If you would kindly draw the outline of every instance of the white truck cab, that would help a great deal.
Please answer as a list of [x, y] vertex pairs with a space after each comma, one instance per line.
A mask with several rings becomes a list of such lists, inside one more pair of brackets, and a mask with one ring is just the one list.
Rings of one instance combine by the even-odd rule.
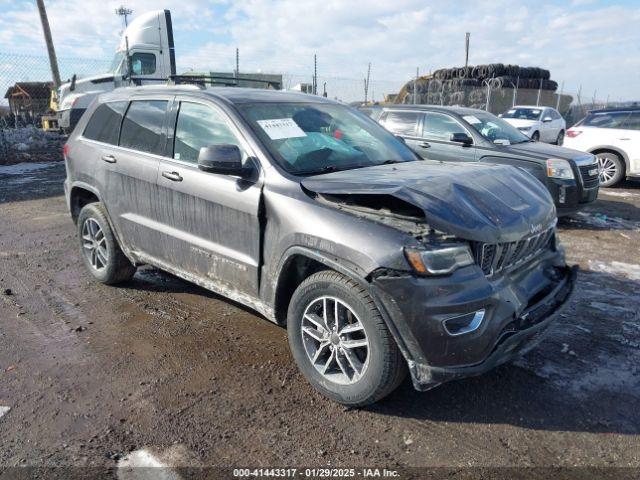
[[170, 10], [159, 10], [145, 13], [135, 18], [124, 31], [109, 70], [102, 74], [76, 79], [75, 74], [71, 81], [61, 85], [57, 91], [58, 117], [59, 126], [65, 131], [70, 132], [94, 98], [99, 94], [126, 85], [140, 85], [165, 81], [172, 75], [176, 74], [175, 54]]

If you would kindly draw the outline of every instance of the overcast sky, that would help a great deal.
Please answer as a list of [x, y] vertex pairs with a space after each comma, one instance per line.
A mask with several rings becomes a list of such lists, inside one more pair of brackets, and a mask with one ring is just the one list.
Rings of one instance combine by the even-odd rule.
[[[393, 0], [293, 0], [279, 1], [257, 0], [229, 1], [179, 0], [122, 0], [136, 14], [160, 8], [170, 8], [173, 17], [178, 68], [229, 70], [234, 68], [236, 46], [240, 48], [241, 70], [309, 74], [313, 71], [313, 53], [318, 54], [319, 74], [358, 79], [364, 78], [368, 62], [372, 62], [373, 79], [404, 80], [415, 74], [416, 66], [423, 72], [443, 67], [460, 66], [464, 61], [464, 34], [471, 31], [470, 64], [498, 62], [549, 68], [553, 79], [565, 84], [565, 91], [576, 91], [582, 84], [583, 94], [590, 97], [596, 89], [598, 98], [604, 99], [609, 95], [612, 100], [640, 98], [640, 2], [636, 0], [611, 2], [593, 0], [553, 1], [511, 1], [493, 0], [489, 2]], [[113, 11], [121, 2], [98, 0], [45, 0], [58, 56], [107, 59], [113, 56], [122, 23]], [[35, 0], [0, 0], [0, 53], [46, 54]]]

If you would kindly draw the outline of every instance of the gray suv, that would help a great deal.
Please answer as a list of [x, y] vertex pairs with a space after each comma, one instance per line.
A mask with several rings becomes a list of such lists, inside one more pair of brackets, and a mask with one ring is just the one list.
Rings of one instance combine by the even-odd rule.
[[138, 265], [149, 264], [253, 308], [275, 323], [286, 326], [294, 359], [309, 382], [323, 394], [346, 405], [359, 406], [374, 402], [393, 391], [409, 370], [416, 388], [424, 391], [450, 379], [479, 374], [534, 347], [572, 291], [575, 273], [567, 267], [555, 234], [556, 210], [546, 188], [528, 173], [512, 167], [481, 164], [448, 164], [420, 159], [405, 144], [363, 114], [336, 102], [305, 94], [234, 88], [205, 88], [190, 86], [122, 88], [98, 97], [81, 119], [64, 149], [67, 170], [66, 197], [77, 231], [83, 263], [97, 280], [109, 284], [131, 280]]

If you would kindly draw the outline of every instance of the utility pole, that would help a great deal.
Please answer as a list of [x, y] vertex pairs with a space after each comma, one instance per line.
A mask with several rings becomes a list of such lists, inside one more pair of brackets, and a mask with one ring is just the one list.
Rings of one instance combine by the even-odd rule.
[[468, 67], [469, 52], [470, 38], [470, 32], [466, 32], [465, 39], [465, 68]]
[[559, 110], [559, 108], [561, 97], [563, 93], [564, 85], [564, 80], [561, 85], [560, 92], [557, 96], [556, 109], [558, 112]]
[[239, 49], [240, 48], [236, 47], [236, 64], [235, 73], [236, 79], [239, 75]]
[[52, 73], [53, 82], [56, 89], [60, 86], [61, 82], [57, 59], [54, 47], [50, 28], [46, 11], [44, 4], [44, 0], [37, 0], [37, 4], [40, 16], [47, 49], [49, 58], [50, 66]]
[[366, 106], [368, 99], [368, 93], [370, 77], [371, 63], [369, 63], [368, 66], [367, 75], [364, 84], [364, 102]]
[[313, 83], [312, 88], [314, 96], [315, 95], [317, 95], [317, 56], [318, 55], [314, 54], [314, 68]]
[[119, 8], [115, 9], [115, 12], [117, 16], [123, 17], [125, 29], [127, 28], [128, 24], [128, 16], [132, 14], [133, 12], [132, 10], [127, 8], [123, 5], [122, 4]]

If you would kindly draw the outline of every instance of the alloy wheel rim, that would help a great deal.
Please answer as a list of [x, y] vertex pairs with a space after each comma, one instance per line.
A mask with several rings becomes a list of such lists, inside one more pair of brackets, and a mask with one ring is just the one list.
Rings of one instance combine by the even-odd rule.
[[103, 231], [98, 222], [92, 218], [85, 219], [82, 229], [82, 243], [84, 253], [93, 269], [100, 271], [106, 268], [109, 258], [109, 254], [105, 236]]
[[351, 307], [336, 297], [324, 296], [316, 299], [309, 303], [304, 312], [301, 327], [301, 335], [305, 351], [309, 360], [315, 369], [326, 379], [338, 384], [347, 385], [355, 383], [362, 378], [368, 367], [370, 354], [369, 341], [363, 325]]
[[616, 165], [614, 161], [607, 157], [598, 157], [598, 161], [600, 170], [600, 183], [608, 183], [613, 179], [616, 174]]

